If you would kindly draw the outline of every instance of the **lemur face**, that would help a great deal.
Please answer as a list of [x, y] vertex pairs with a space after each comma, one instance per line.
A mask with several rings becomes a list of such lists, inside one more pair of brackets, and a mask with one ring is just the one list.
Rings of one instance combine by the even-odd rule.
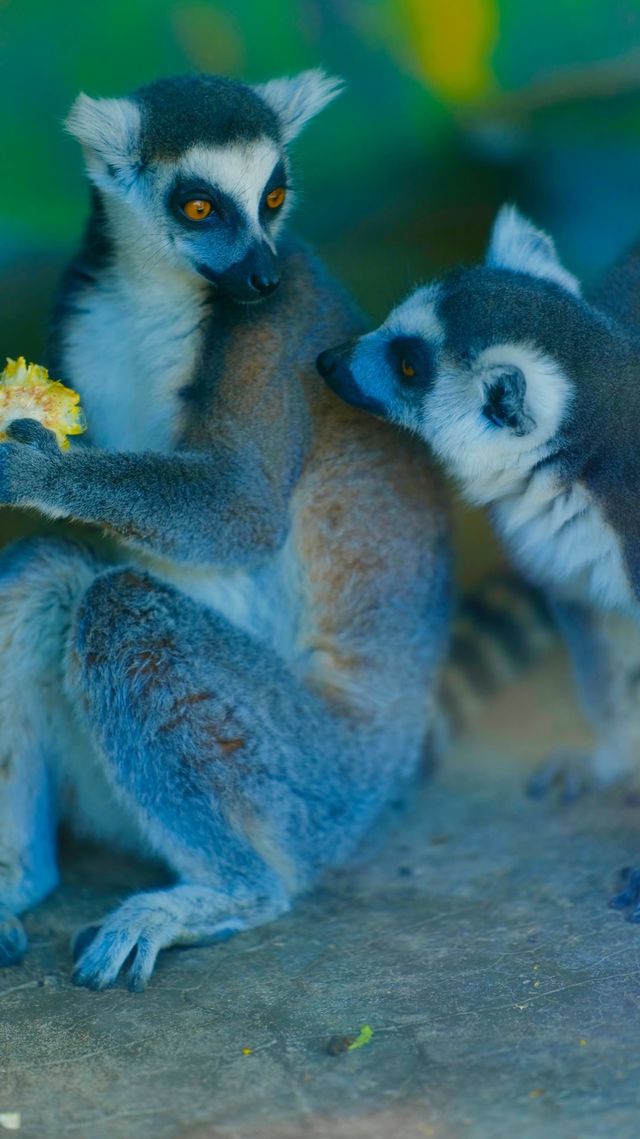
[[316, 365], [328, 384], [344, 400], [415, 432], [428, 441], [466, 488], [469, 497], [479, 502], [494, 497], [499, 487], [505, 494], [527, 467], [540, 460], [559, 429], [572, 398], [573, 382], [566, 367], [565, 330], [573, 326], [584, 308], [575, 279], [559, 264], [552, 241], [509, 207], [499, 213], [484, 267], [456, 270], [437, 283], [420, 288], [394, 310], [378, 329], [355, 341], [322, 353]]
[[205, 76], [163, 80], [140, 89], [127, 99], [91, 99], [81, 94], [73, 107], [66, 126], [84, 145], [89, 175], [103, 199], [116, 240], [138, 254], [140, 265], [152, 259], [200, 276], [233, 300], [246, 303], [262, 299], [279, 285], [277, 237], [292, 201], [287, 146], [309, 120], [339, 93], [340, 84], [317, 70], [289, 78], [253, 87], [229, 80]]
[[411, 429], [419, 429], [425, 397], [434, 382], [439, 361], [442, 330], [433, 308], [438, 286], [428, 286], [418, 290], [396, 309], [378, 329], [360, 338], [324, 352], [318, 358], [316, 367], [331, 388], [347, 402]]

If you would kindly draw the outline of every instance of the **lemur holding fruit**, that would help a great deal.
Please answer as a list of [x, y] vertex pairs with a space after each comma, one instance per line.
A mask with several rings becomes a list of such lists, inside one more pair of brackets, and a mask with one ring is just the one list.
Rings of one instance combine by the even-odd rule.
[[80, 393], [90, 429], [85, 439], [62, 453], [54, 435], [28, 415], [11, 424], [0, 450], [0, 501], [55, 518], [94, 524], [116, 540], [120, 564], [113, 565], [71, 540], [27, 539], [0, 558], [0, 706], [3, 728], [0, 799], [0, 961], [18, 962], [27, 945], [19, 915], [52, 891], [57, 881], [56, 830], [61, 819], [107, 845], [157, 854], [175, 875], [175, 886], [128, 898], [100, 927], [81, 931], [75, 943], [76, 983], [101, 989], [126, 971], [131, 988], [143, 989], [164, 946], [215, 940], [274, 919], [327, 867], [343, 861], [398, 787], [416, 769], [431, 722], [435, 678], [446, 644], [451, 581], [446, 502], [421, 444], [346, 406], [319, 382], [313, 362], [321, 348], [362, 331], [359, 313], [304, 245], [282, 235], [284, 218], [292, 201], [287, 145], [337, 93], [338, 83], [315, 71], [254, 87], [211, 76], [159, 81], [123, 99], [78, 98], [67, 125], [83, 146], [92, 190], [91, 214], [80, 254], [65, 275], [55, 313], [49, 369]]
[[[419, 289], [391, 313], [380, 329], [321, 354], [317, 365], [332, 388], [350, 402], [404, 427], [429, 442], [473, 503], [487, 504], [498, 532], [521, 571], [548, 594], [567, 640], [586, 707], [597, 731], [597, 748], [580, 766], [551, 761], [533, 781], [537, 794], [560, 780], [569, 796], [589, 781], [602, 786], [640, 773], [640, 247], [613, 268], [589, 300], [583, 297], [577, 279], [562, 266], [551, 239], [509, 206], [497, 217], [484, 266], [454, 270], [442, 280]], [[630, 907], [631, 920], [640, 921], [640, 874], [635, 874], [616, 904]]]

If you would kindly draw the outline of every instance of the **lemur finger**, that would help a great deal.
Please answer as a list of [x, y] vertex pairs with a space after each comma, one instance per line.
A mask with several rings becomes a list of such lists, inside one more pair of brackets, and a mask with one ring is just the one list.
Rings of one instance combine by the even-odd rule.
[[19, 918], [5, 908], [0, 906], [0, 968], [19, 965], [22, 961], [27, 951], [28, 945], [27, 937]]
[[33, 419], [23, 418], [14, 420], [6, 427], [6, 434], [12, 440], [27, 445], [34, 446], [43, 451], [60, 452], [54, 433], [42, 426], [40, 422]]
[[145, 936], [140, 936], [129, 971], [127, 987], [133, 992], [140, 992], [144, 991], [153, 972], [156, 960], [161, 947], [155, 940]]
[[533, 798], [541, 798], [545, 796], [559, 780], [561, 771], [561, 767], [558, 759], [551, 759], [545, 763], [535, 771], [528, 781], [526, 786], [527, 794]]
[[588, 757], [579, 752], [573, 752], [569, 750], [561, 750], [556, 752], [535, 771], [526, 784], [527, 794], [533, 798], [540, 798], [547, 795], [553, 788], [558, 787], [561, 802], [568, 804], [575, 802], [589, 788]]
[[115, 983], [123, 966], [136, 946], [137, 935], [126, 928], [111, 930], [102, 927], [78, 961], [72, 975], [72, 983], [78, 986], [98, 990], [109, 987]]
[[609, 904], [612, 909], [623, 910], [633, 906], [633, 913], [629, 915], [629, 919], [636, 922], [640, 921], [640, 908], [638, 904], [640, 900], [640, 868], [625, 868], [620, 875], [623, 889], [611, 898]]

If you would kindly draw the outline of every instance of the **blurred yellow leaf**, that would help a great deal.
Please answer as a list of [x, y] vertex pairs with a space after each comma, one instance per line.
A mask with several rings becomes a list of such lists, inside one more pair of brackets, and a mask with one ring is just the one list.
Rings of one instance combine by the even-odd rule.
[[230, 14], [209, 4], [192, 3], [176, 5], [172, 11], [172, 21], [177, 39], [188, 58], [201, 71], [226, 75], [242, 72], [246, 62], [243, 39], [237, 24]]
[[496, 84], [491, 65], [491, 56], [497, 40], [499, 19], [497, 0], [403, 0], [411, 28], [413, 44], [421, 72], [432, 88], [445, 99], [461, 102], [471, 101], [491, 90]]

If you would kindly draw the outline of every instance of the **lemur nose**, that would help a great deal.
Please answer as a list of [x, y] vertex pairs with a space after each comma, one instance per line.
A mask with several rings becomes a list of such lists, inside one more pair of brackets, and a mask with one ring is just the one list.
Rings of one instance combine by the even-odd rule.
[[275, 276], [259, 273], [254, 273], [249, 278], [249, 282], [252, 287], [263, 296], [267, 296], [274, 292], [280, 282], [279, 276]]
[[355, 342], [351, 340], [324, 351], [316, 358], [316, 368], [322, 377], [326, 378], [333, 374], [343, 365], [349, 366]]
[[329, 349], [322, 352], [317, 358], [316, 363], [316, 367], [321, 376], [326, 377], [334, 372], [339, 362], [339, 357], [334, 349]]

